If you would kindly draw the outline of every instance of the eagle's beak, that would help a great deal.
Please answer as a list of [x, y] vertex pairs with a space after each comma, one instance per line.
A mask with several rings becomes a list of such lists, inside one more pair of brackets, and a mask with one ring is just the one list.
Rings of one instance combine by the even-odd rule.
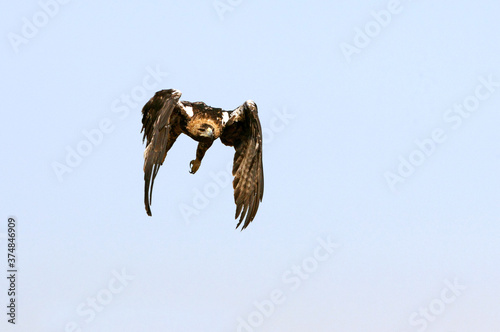
[[210, 127], [208, 127], [206, 131], [207, 132], [207, 136], [211, 138], [215, 137], [214, 136], [214, 132], [212, 128]]

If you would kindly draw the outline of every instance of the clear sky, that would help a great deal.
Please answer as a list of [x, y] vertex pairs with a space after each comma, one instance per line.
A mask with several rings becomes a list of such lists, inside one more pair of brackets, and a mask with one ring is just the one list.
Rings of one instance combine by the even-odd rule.
[[[310, 1], [306, 2], [243, 0], [85, 2], [81, 1], [32, 0], [2, 4], [0, 12], [2, 99], [0, 222], [0, 331], [255, 331], [388, 332], [436, 331], [457, 332], [499, 331], [500, 187], [500, 2], [493, 0], [465, 1], [394, 0], [372, 1]], [[264, 132], [265, 195], [255, 219], [243, 233], [235, 229], [233, 193], [228, 171], [234, 151], [217, 141], [207, 153], [197, 174], [189, 174], [189, 161], [195, 158], [196, 142], [182, 135], [171, 150], [155, 181], [151, 218], [146, 215], [143, 203], [143, 150], [141, 131], [141, 108], [158, 89], [175, 88], [183, 92], [182, 100], [199, 101], [231, 111], [249, 98], [256, 102]], [[16, 325], [8, 324], [7, 218], [16, 219]]]

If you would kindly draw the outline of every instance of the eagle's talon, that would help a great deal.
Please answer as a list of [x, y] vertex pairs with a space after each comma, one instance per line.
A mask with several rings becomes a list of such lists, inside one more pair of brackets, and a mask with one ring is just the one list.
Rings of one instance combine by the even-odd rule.
[[190, 171], [191, 174], [195, 174], [196, 172], [199, 168], [201, 164], [201, 161], [197, 160], [192, 160], [190, 163], [191, 170]]

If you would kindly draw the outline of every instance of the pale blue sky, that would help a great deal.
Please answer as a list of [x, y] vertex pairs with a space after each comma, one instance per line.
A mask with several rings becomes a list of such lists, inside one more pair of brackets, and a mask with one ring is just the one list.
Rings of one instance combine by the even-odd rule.
[[[471, 332], [500, 330], [499, 305], [500, 210], [498, 202], [500, 183], [500, 64], [500, 4], [496, 1], [312, 1], [292, 4], [288, 1], [129, 1], [114, 3], [42, 0], [3, 4], [0, 13], [2, 40], [2, 143], [4, 156], [0, 165], [1, 234], [5, 234], [9, 215], [18, 220], [18, 325], [6, 323], [7, 280], [0, 281], [1, 331], [136, 331], [252, 331], [399, 332], [422, 331]], [[212, 180], [217, 173], [223, 180], [234, 151], [217, 141], [207, 153], [198, 174], [189, 174], [189, 162], [195, 155], [196, 143], [184, 135], [174, 145], [156, 179], [151, 218], [146, 215], [143, 204], [141, 107], [158, 89], [175, 88], [184, 92], [182, 98], [232, 110], [249, 98], [257, 103], [264, 132], [265, 196], [254, 221], [243, 233], [235, 229], [232, 185]], [[86, 155], [67, 166], [68, 151], [81, 149]], [[409, 176], [398, 172], [409, 159], [418, 164]], [[0, 235], [0, 257], [5, 257], [7, 242]], [[55, 173], [54, 165], [66, 165], [71, 172]], [[198, 214], [187, 218], [181, 211], [188, 206]], [[436, 129], [442, 140], [429, 144]], [[323, 246], [326, 240], [339, 244], [335, 249]], [[385, 177], [401, 180], [391, 187]], [[214, 3], [229, 8], [218, 13]], [[346, 56], [346, 47], [357, 52]]]

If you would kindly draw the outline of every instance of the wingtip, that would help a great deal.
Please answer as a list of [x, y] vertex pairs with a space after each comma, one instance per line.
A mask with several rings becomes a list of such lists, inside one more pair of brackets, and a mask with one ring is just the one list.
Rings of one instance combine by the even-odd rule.
[[[239, 227], [241, 223], [241, 222], [242, 221], [238, 222], [235, 228], [237, 230]], [[240, 230], [241, 232], [244, 228], [244, 227]]]
[[[247, 228], [252, 221], [253, 221], [253, 217], [249, 217], [251, 216], [249, 214], [245, 215], [246, 214], [241, 214], [240, 219], [237, 224], [236, 229], [238, 229], [241, 224], [242, 226], [242, 227], [240, 231], [242, 231]], [[237, 215], [235, 218], [236, 218], [239, 216]], [[245, 222], [242, 224], [243, 220]]]
[[245, 105], [251, 110], [253, 111], [257, 111], [257, 106], [255, 102], [253, 100], [249, 99], [250, 100], [246, 100], [244, 104]]
[[171, 89], [171, 93], [173, 97], [178, 98], [180, 98], [182, 94], [183, 93], [179, 90], [175, 89]]

